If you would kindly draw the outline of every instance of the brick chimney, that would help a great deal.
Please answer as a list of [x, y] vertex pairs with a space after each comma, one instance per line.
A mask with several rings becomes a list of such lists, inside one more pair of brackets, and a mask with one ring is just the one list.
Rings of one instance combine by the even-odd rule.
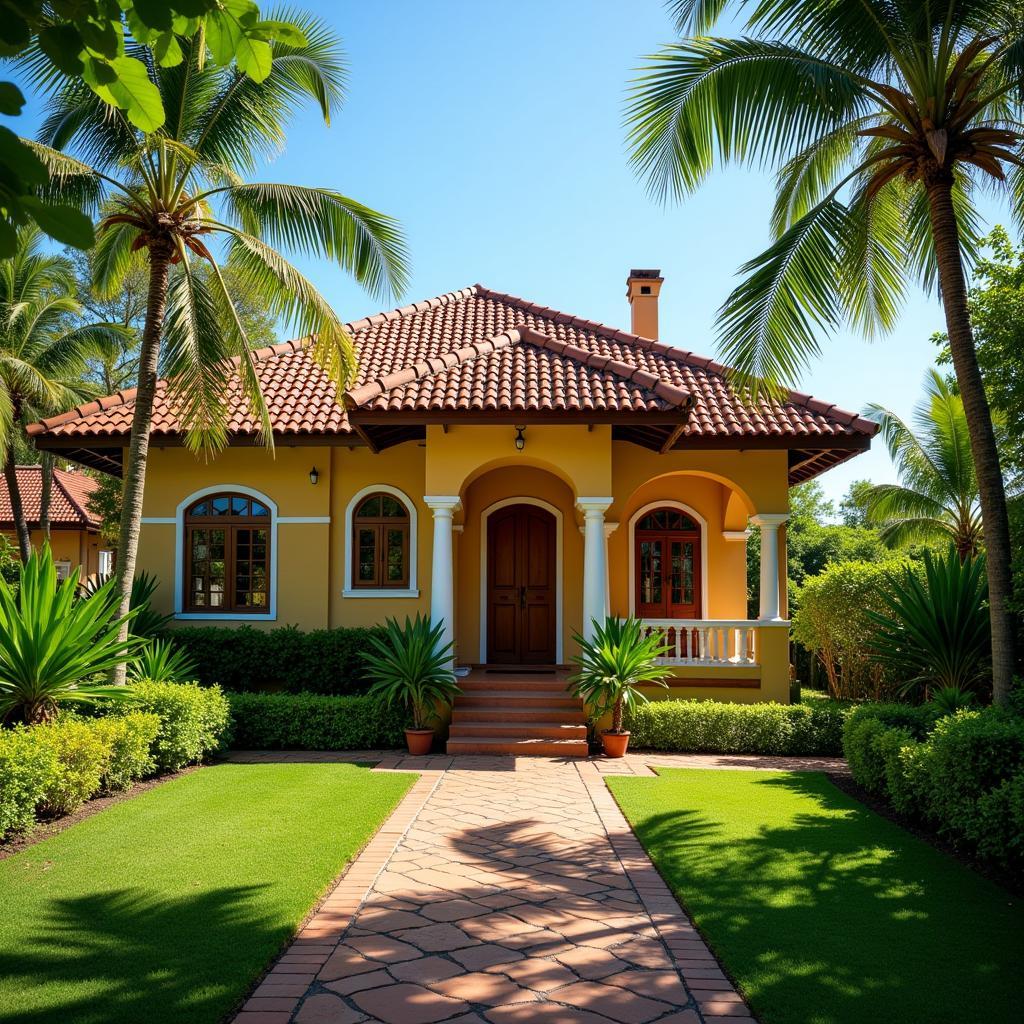
[[660, 269], [631, 269], [627, 281], [627, 295], [631, 308], [631, 330], [634, 334], [653, 339], [658, 339], [658, 298], [661, 286], [664, 280], [660, 275]]

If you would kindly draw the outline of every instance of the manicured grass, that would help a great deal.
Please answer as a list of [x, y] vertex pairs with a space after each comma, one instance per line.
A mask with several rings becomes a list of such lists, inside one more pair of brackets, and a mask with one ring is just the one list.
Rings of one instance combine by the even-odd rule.
[[746, 997], [762, 1024], [862, 1024], [866, 1021], [905, 1021], [917, 1024], [1000, 1024], [1019, 1020], [1024, 989], [1019, 968], [1024, 959], [1024, 917], [1019, 900], [839, 791], [823, 774], [665, 768], [658, 779], [608, 778], [608, 784], [642, 843]]
[[213, 765], [124, 801], [0, 863], [0, 1021], [24, 1024], [172, 1024], [212, 1024], [228, 1012], [290, 936], [336, 875], [372, 835], [411, 785], [414, 775], [373, 773], [350, 764], [295, 764]]

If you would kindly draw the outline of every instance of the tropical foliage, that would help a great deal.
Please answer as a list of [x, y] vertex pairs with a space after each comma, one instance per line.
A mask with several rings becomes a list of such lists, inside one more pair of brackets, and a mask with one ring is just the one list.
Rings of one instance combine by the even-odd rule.
[[386, 707], [400, 706], [406, 708], [412, 720], [412, 728], [423, 729], [438, 717], [438, 708], [451, 704], [460, 691], [451, 668], [452, 644], [443, 642], [444, 622], [431, 623], [428, 617], [417, 614], [414, 620], [406, 617], [403, 627], [393, 618], [386, 621], [384, 638], [371, 633], [366, 638], [371, 648], [364, 655], [368, 674], [374, 682], [367, 694]]
[[903, 546], [912, 541], [952, 540], [961, 559], [977, 556], [984, 546], [981, 513], [967, 420], [961, 398], [937, 371], [930, 370], [925, 380], [925, 397], [916, 410], [913, 428], [892, 412], [878, 405], [869, 406], [869, 414], [876, 419], [901, 483], [875, 485], [865, 494], [869, 518], [882, 527], [881, 538], [891, 546]]
[[143, 647], [142, 651], [129, 668], [129, 677], [135, 680], [148, 680], [161, 683], [177, 683], [195, 680], [196, 664], [187, 651], [175, 646], [169, 639], [153, 639]]
[[989, 642], [987, 599], [983, 557], [961, 559], [958, 551], [951, 546], [946, 555], [937, 557], [925, 550], [923, 576], [907, 568], [894, 576], [889, 587], [880, 591], [884, 610], [867, 610], [866, 614], [874, 629], [870, 644], [874, 658], [887, 666], [902, 683], [901, 693], [929, 696], [933, 690], [952, 688], [964, 692], [971, 691], [986, 674]]
[[640, 687], [645, 685], [667, 687], [664, 680], [668, 674], [657, 660], [666, 655], [669, 649], [662, 636], [655, 632], [647, 632], [642, 621], [634, 618], [607, 617], [603, 622], [593, 621], [593, 637], [575, 636], [581, 652], [572, 659], [580, 668], [570, 681], [570, 690], [584, 701], [596, 719], [611, 711], [613, 733], [621, 733], [623, 729], [623, 714], [649, 699]]
[[[130, 602], [130, 612], [131, 616], [130, 629], [132, 635], [146, 641], [150, 641], [157, 638], [174, 617], [170, 614], [158, 612], [152, 608], [152, 600], [160, 584], [159, 578], [143, 571], [133, 579]], [[90, 598], [112, 581], [112, 577], [105, 578], [94, 576], [83, 581], [80, 587], [80, 594]]]
[[9, 583], [0, 578], [0, 718], [31, 723], [51, 720], [62, 705], [93, 705], [107, 701], [132, 699], [131, 688], [95, 684], [87, 680], [133, 658], [142, 643], [137, 638], [119, 639], [118, 596], [111, 581], [86, 598], [76, 600], [77, 574], [59, 583], [49, 546], [44, 545], [40, 551], [34, 551], [23, 566], [17, 594]]
[[[974, 348], [963, 268], [977, 250], [976, 194], [982, 188], [1000, 189], [1023, 220], [1024, 26], [1016, 0], [678, 0], [670, 4], [684, 38], [652, 57], [634, 82], [626, 117], [634, 166], [659, 198], [680, 198], [696, 189], [717, 164], [736, 161], [777, 170], [777, 199], [772, 217], [773, 242], [743, 268], [744, 279], [726, 300], [720, 314], [723, 360], [739, 369], [739, 383], [770, 393], [794, 381], [819, 352], [819, 335], [849, 322], [870, 334], [893, 327], [912, 281], [941, 293], [951, 356], [968, 423], [985, 527], [996, 699], [1008, 701], [1014, 666], [1014, 632], [1010, 609], [1010, 545], [1006, 502], [994, 430]], [[728, 7], [743, 25], [741, 38], [707, 35]]]

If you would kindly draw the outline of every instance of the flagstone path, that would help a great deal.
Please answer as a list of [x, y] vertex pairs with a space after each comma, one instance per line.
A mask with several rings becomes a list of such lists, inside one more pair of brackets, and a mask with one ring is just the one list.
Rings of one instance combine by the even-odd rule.
[[[767, 767], [765, 759], [684, 759], [679, 756], [633, 755], [620, 761], [475, 756], [410, 758], [388, 753], [331, 754], [271, 752], [235, 755], [236, 760], [381, 760], [375, 770], [417, 770], [421, 778], [237, 1014], [235, 1024], [442, 1024], [754, 1024], [749, 1010], [644, 853], [603, 782], [604, 773], [650, 775], [649, 764], [703, 763], [709, 767]], [[772, 767], [833, 769], [842, 764], [830, 759], [773, 759]]]

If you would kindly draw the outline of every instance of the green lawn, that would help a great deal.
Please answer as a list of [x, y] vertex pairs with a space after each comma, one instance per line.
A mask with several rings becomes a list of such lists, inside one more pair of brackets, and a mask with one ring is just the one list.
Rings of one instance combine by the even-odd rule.
[[1019, 966], [1024, 962], [1024, 918], [1020, 901], [836, 789], [822, 773], [664, 769], [658, 779], [608, 778], [608, 784], [641, 841], [745, 995], [762, 1024], [863, 1024], [867, 1021], [905, 1021], [914, 1024], [1001, 1024], [1019, 1021], [1024, 990]]
[[374, 773], [349, 764], [297, 764], [213, 765], [120, 803], [0, 863], [0, 1021], [22, 1024], [141, 1024], [214, 1024], [231, 1008], [287, 940], [335, 876], [364, 845], [411, 785], [414, 775]]

